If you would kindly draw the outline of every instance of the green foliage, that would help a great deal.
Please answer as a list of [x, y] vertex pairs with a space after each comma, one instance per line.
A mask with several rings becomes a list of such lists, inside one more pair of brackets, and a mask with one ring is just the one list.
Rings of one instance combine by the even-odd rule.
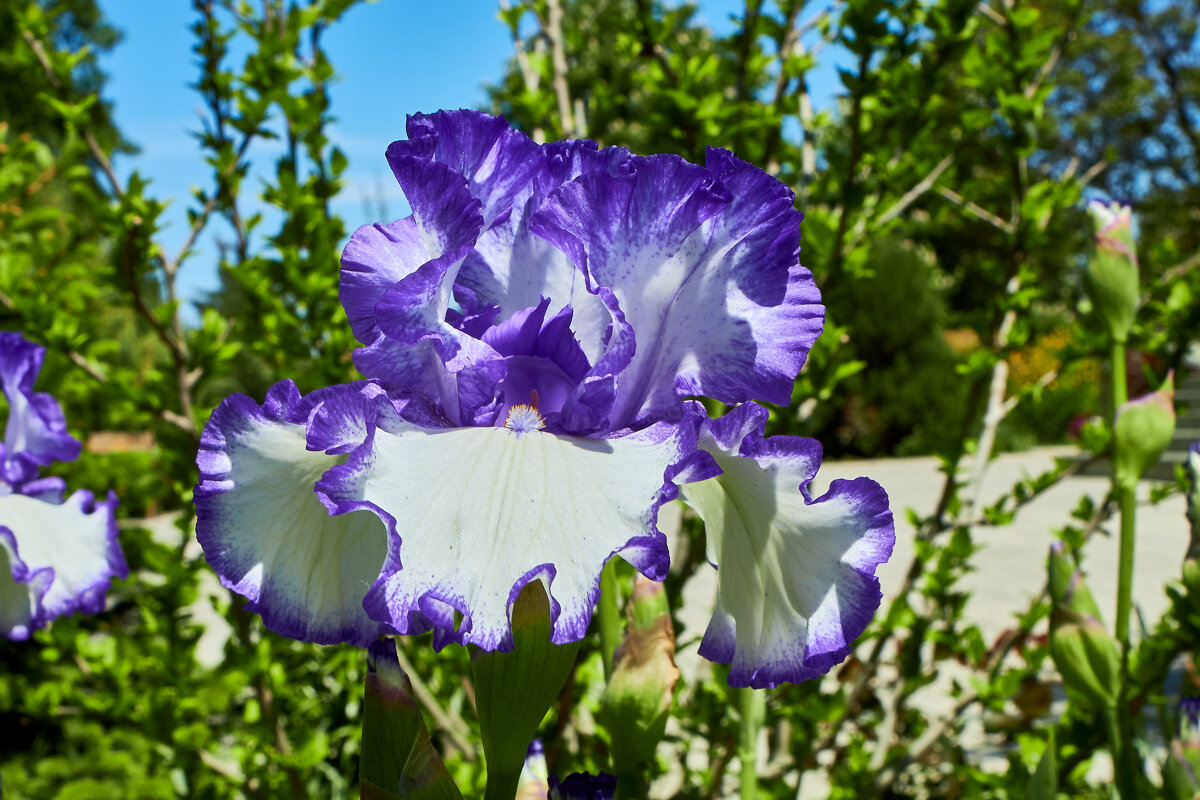
[[[1026, 479], [984, 508], [973, 496], [974, 468], [1003, 446], [1060, 440], [1073, 415], [1100, 411], [1096, 354], [1106, 343], [1081, 282], [1091, 234], [1080, 200], [1096, 188], [1137, 201], [1142, 299], [1129, 344], [1175, 370], [1200, 332], [1200, 242], [1192, 216], [1200, 189], [1200, 144], [1196, 136], [1195, 3], [853, 0], [827, 8], [794, 0], [748, 0], [727, 36], [702, 26], [695, 7], [648, 0], [515, 0], [500, 7], [517, 55], [491, 89], [494, 106], [539, 140], [583, 135], [645, 153], [675, 152], [702, 163], [707, 145], [726, 147], [787, 183], [805, 214], [803, 255], [828, 304], [827, 323], [786, 408], [771, 409], [770, 432], [818, 436], [830, 455], [935, 454], [946, 478], [936, 507], [910, 512], [916, 550], [896, 599], [880, 611], [855, 655], [826, 679], [773, 690], [765, 707], [769, 759], [758, 761], [759, 797], [795, 797], [797, 781], [820, 769], [834, 798], [1108, 796], [1085, 778], [1095, 752], [1109, 745], [1093, 710], [1073, 703], [1054, 721], [1048, 681], [1064, 658], [1044, 635], [1054, 610], [1044, 591], [991, 643], [967, 616], [966, 577], [983, 538], [1065, 477], [1069, 464]], [[214, 405], [233, 391], [260, 397], [272, 382], [291, 376], [304, 391], [354, 378], [352, 337], [337, 295], [337, 256], [350, 227], [330, 211], [349, 164], [329, 137], [331, 63], [320, 38], [353, 4], [348, 0], [193, 1], [197, 92], [205, 112], [196, 140], [212, 171], [189, 201], [187, 246], [172, 254], [161, 246], [164, 203], [137, 171], [122, 182], [108, 165], [125, 148], [103, 101], [96, 55], [118, 42], [90, 0], [17, 0], [0, 8], [0, 321], [50, 348], [41, 384], [62, 400], [73, 433], [89, 443], [80, 461], [54, 468], [74, 488], [118, 491], [130, 579], [115, 585], [105, 614], [64, 620], [0, 654], [0, 714], [10, 725], [0, 763], [6, 796], [17, 798], [194, 798], [349, 797], [357, 794], [365, 660], [359, 651], [302, 644], [272, 635], [216, 582], [194, 543], [190, 506], [198, 432]], [[667, 718], [636, 749], [646, 782], [695, 800], [734, 793], [752, 748], [720, 666], [677, 688]], [[484, 795], [475, 681], [463, 647], [433, 653], [428, 637], [411, 638], [400, 649], [431, 739], [464, 797]], [[601, 643], [587, 638], [546, 718], [523, 722], [544, 736], [551, 772], [611, 770], [626, 743], [608, 703]], [[1200, 642], [1200, 580], [1168, 586], [1171, 608], [1131, 653], [1132, 702], [1167, 708], [1166, 674]], [[944, 690], [960, 712], [975, 707], [1006, 749], [1006, 770], [983, 769], [962, 746], [960, 714], [932, 720], [915, 708], [918, 693]], [[199, 324], [187, 325], [175, 281], [194, 261], [193, 243], [219, 219], [221, 289], [197, 308]], [[705, 564], [702, 525], [685, 515], [681, 551], [665, 584], [681, 654], [700, 638], [679, 615], [683, 586]], [[1056, 535], [1076, 554], [1111, 512], [1109, 498], [1085, 498]], [[836, 49], [844, 63], [832, 108], [813, 109], [814, 67]], [[1085, 433], [1084, 446], [1101, 453], [1113, 439], [1112, 425], [1101, 420]], [[274, 159], [261, 192], [246, 181], [267, 143]]]

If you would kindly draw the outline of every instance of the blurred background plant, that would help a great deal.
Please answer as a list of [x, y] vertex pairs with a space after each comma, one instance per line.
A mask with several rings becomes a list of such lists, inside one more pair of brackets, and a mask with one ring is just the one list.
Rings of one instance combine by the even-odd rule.
[[[1108, 746], [1095, 709], [1073, 703], [1058, 720], [1036, 701], [1055, 678], [1046, 633], [1052, 599], [1044, 590], [995, 644], [965, 614], [965, 577], [980, 528], [1004, 523], [1084, 461], [1062, 462], [984, 507], [979, 488], [988, 461], [1001, 450], [1067, 442], [1078, 419], [1113, 412], [1104, 378], [1107, 336], [1084, 291], [1082, 275], [1092, 245], [1085, 196], [1121, 197], [1135, 206], [1142, 304], [1130, 336], [1129, 394], [1189, 371], [1184, 357], [1200, 336], [1200, 50], [1197, 0], [813, 0], [747, 0], [729, 34], [715, 34], [689, 5], [646, 0], [500, 0], [498, 23], [511, 31], [514, 58], [489, 88], [492, 106], [539, 141], [575, 136], [702, 161], [706, 145], [722, 145], [787, 182], [805, 214], [803, 262], [813, 270], [828, 307], [827, 325], [787, 407], [773, 410], [771, 431], [818, 437], [829, 456], [936, 455], [946, 476], [935, 508], [909, 511], [918, 538], [902, 592], [878, 614], [857, 655], [827, 680], [773, 690], [765, 711], [759, 797], [793, 797], [805, 771], [822, 770], [839, 797], [1108, 797], [1084, 777], [1096, 753]], [[351, 0], [194, 1], [195, 91], [204, 114], [195, 138], [211, 169], [190, 199], [185, 243], [169, 252], [162, 242], [163, 202], [136, 170], [123, 181], [111, 163], [117, 153], [136, 160], [100, 94], [105, 80], [95, 55], [120, 43], [93, 0], [12, 0], [0, 10], [0, 321], [50, 348], [42, 382], [62, 400], [73, 433], [88, 442], [80, 461], [56, 468], [74, 487], [118, 490], [130, 579], [114, 587], [106, 614], [64, 621], [1, 653], [2, 782], [12, 798], [354, 797], [365, 658], [355, 650], [304, 645], [266, 633], [214, 580], [193, 540], [190, 501], [198, 432], [215, 403], [234, 390], [260, 397], [273, 381], [291, 376], [303, 391], [353, 378], [352, 338], [337, 296], [337, 254], [353, 226], [330, 211], [348, 162], [330, 136], [332, 65], [321, 38], [355, 3]], [[677, 688], [666, 739], [646, 778], [686, 798], [728, 796], [747, 757], [720, 670]], [[467, 653], [414, 638], [399, 653], [434, 737], [465, 797], [478, 795], [483, 780]], [[544, 727], [551, 772], [609, 769], [601, 707], [606, 669], [591, 639]], [[1168, 614], [1150, 621], [1131, 657], [1130, 703], [1168, 707], [1163, 681], [1200, 643], [1200, 584], [1173, 585]], [[1011, 769], [984, 773], [959, 746], [960, 716], [929, 720], [908, 701], [952, 661], [967, 666], [973, 679], [956, 687], [955, 712], [979, 704], [995, 714], [1033, 708], [1001, 734]], [[200, 301], [180, 296], [176, 281], [208, 229], [218, 230], [221, 289]], [[1081, 502], [1057, 533], [1071, 562], [1114, 510], [1110, 496]], [[831, 109], [814, 111], [811, 76], [823, 59], [837, 59], [841, 84]], [[697, 521], [683, 517], [692, 556], [666, 582], [674, 612], [690, 569], [704, 561]], [[1099, 457], [1110, 439], [1102, 424], [1082, 440]], [[699, 741], [704, 757], [683, 757]]]

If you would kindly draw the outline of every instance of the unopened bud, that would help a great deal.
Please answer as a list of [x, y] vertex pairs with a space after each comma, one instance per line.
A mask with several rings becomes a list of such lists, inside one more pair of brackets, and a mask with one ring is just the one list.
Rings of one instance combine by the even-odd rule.
[[1154, 465], [1158, 462], [1169, 445], [1175, 432], [1174, 391], [1173, 373], [1169, 373], [1166, 380], [1159, 390], [1128, 402], [1118, 408], [1114, 425], [1114, 456], [1115, 478], [1118, 485], [1133, 486]]
[[1050, 618], [1050, 647], [1051, 655], [1069, 693], [1076, 695], [1097, 709], [1112, 707], [1116, 702], [1120, 668], [1120, 657], [1116, 643], [1103, 626], [1097, 606], [1080, 573], [1063, 552], [1060, 544], [1051, 548], [1049, 571], [1053, 605]]
[[1132, 327], [1139, 299], [1139, 285], [1136, 249], [1132, 234], [1132, 215], [1130, 207], [1118, 203], [1106, 204], [1100, 201], [1093, 201], [1087, 206], [1095, 228], [1095, 247], [1090, 256], [1087, 269], [1087, 283], [1090, 297], [1114, 341], [1124, 343]]
[[612, 764], [620, 780], [632, 780], [645, 772], [664, 733], [675, 685], [680, 674], [674, 662], [675, 642], [669, 610], [662, 584], [638, 576], [630, 602], [628, 631], [616, 654], [615, 667], [604, 694], [599, 718], [610, 736]]

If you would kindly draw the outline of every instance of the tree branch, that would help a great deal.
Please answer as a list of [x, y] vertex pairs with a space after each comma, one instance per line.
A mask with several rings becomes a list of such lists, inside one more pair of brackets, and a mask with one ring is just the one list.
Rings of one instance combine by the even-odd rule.
[[560, 0], [547, 0], [547, 18], [545, 31], [551, 43], [551, 60], [553, 71], [553, 83], [561, 125], [564, 132], [577, 138], [585, 138], [586, 132], [578, 129], [573, 113], [568, 84], [562, 22], [563, 15]]
[[[926, 192], [927, 192], [942, 174], [955, 160], [955, 156], [952, 154], [945, 157], [920, 181], [911, 188], [879, 217], [874, 224], [875, 229], [881, 227], [890, 222], [901, 214]], [[853, 250], [859, 245], [866, 234], [868, 225], [865, 219], [855, 226], [855, 230], [846, 249]]]
[[945, 186], [939, 186], [938, 191], [942, 196], [958, 205], [982, 220], [1011, 235], [1015, 230], [1011, 224], [972, 202], [965, 199], [957, 193]]

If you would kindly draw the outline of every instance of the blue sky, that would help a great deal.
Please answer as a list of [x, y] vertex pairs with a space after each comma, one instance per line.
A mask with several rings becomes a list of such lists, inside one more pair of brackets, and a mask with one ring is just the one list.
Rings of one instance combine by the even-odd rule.
[[[340, 79], [331, 89], [334, 124], [329, 138], [349, 156], [348, 184], [335, 205], [350, 229], [375, 220], [381, 203], [389, 219], [407, 214], [407, 206], [382, 156], [388, 143], [404, 136], [404, 117], [411, 112], [486, 105], [486, 84], [499, 80], [512, 50], [507, 28], [496, 18], [496, 4], [490, 0], [386, 0], [353, 8], [340, 23], [327, 30], [323, 42]], [[185, 208], [194, 184], [208, 185], [209, 169], [189, 132], [199, 129], [200, 97], [188, 86], [198, 78], [190, 27], [195, 17], [188, 0], [101, 0], [101, 7], [111, 22], [124, 32], [124, 41], [101, 61], [110, 78], [104, 96], [114, 103], [116, 120], [125, 136], [141, 148], [139, 155], [120, 159], [117, 165], [123, 176], [135, 169], [151, 180], [154, 196], [175, 198], [166, 215], [169, 226], [160, 239], [172, 254], [186, 236]], [[198, 253], [180, 271], [180, 293], [186, 300], [198, 300], [218, 286], [214, 237], [224, 235], [219, 226], [199, 241]], [[700, 17], [721, 34], [732, 30], [730, 16], [743, 8], [743, 0], [700, 0]], [[814, 91], [818, 102], [837, 85], [833, 64], [826, 58]], [[252, 157], [267, 171], [274, 156], [268, 146], [252, 152]], [[259, 231], [272, 229], [270, 218]]]

